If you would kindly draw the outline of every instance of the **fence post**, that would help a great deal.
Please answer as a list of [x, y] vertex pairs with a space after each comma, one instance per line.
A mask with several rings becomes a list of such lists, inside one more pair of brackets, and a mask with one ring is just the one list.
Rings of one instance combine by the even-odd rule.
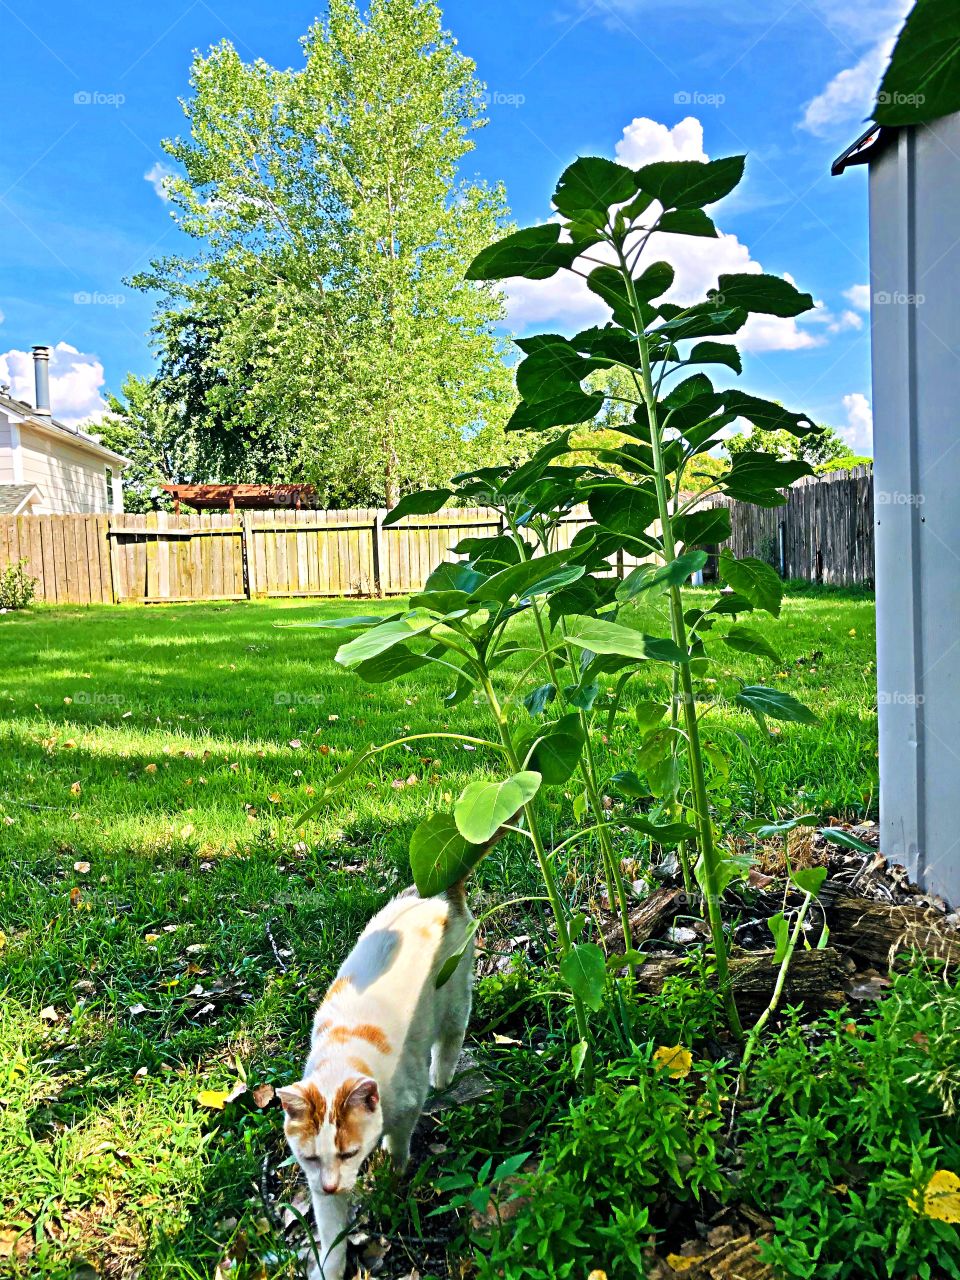
[[381, 599], [384, 595], [384, 589], [382, 569], [383, 559], [383, 523], [385, 511], [377, 509], [374, 514], [372, 530], [373, 576], [375, 593]]
[[243, 571], [243, 587], [247, 599], [252, 599], [255, 592], [255, 565], [253, 553], [252, 522], [252, 517], [250, 513], [245, 511], [242, 516], [241, 531], [241, 555]]

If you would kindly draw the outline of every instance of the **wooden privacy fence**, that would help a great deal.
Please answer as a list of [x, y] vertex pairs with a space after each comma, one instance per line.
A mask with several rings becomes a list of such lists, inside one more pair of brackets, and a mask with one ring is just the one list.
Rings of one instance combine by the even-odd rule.
[[[401, 525], [383, 527], [385, 511], [373, 509], [338, 511], [264, 511], [230, 514], [150, 515], [0, 516], [0, 568], [25, 558], [28, 573], [38, 580], [37, 599], [50, 603], [105, 603], [327, 596], [400, 595], [421, 589], [431, 570], [466, 536], [489, 536], [502, 530], [499, 514], [486, 508], [466, 508], [406, 519]], [[569, 516], [560, 531], [559, 546], [568, 546], [577, 531], [591, 522], [586, 511]], [[623, 571], [637, 562], [623, 556], [614, 568]]]
[[[38, 580], [37, 598], [49, 603], [104, 603], [359, 595], [400, 595], [421, 589], [430, 571], [465, 537], [493, 535], [502, 529], [499, 514], [486, 508], [463, 508], [410, 518], [397, 526], [383, 527], [383, 510], [313, 511], [251, 511], [244, 514], [0, 516], [0, 569], [25, 558], [28, 573]], [[789, 577], [850, 584], [873, 580], [873, 506], [870, 468], [859, 468], [849, 473], [837, 473], [794, 485], [784, 506], [767, 510], [732, 502], [734, 552], [766, 559]], [[576, 510], [562, 524], [557, 545], [564, 548], [590, 520], [586, 510]], [[611, 561], [611, 572], [627, 573], [638, 561], [622, 555]]]
[[844, 585], [872, 584], [874, 579], [874, 502], [872, 466], [863, 465], [801, 480], [788, 489], [786, 504], [770, 509], [722, 499], [712, 500], [713, 506], [721, 502], [731, 507], [733, 536], [727, 544], [736, 556], [754, 556], [772, 564], [784, 578]]

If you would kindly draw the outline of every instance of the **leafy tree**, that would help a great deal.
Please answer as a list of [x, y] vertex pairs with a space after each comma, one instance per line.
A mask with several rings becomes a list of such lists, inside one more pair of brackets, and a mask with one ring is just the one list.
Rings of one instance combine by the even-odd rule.
[[500, 229], [505, 211], [503, 188], [460, 180], [457, 169], [481, 123], [481, 97], [472, 62], [457, 51], [436, 5], [422, 0], [372, 0], [366, 17], [355, 0], [331, 0], [328, 16], [306, 32], [301, 70], [278, 70], [261, 61], [245, 64], [228, 41], [193, 61], [191, 98], [185, 103], [190, 135], [163, 143], [184, 173], [167, 184], [181, 227], [202, 245], [195, 258], [159, 260], [133, 283], [164, 293], [156, 327], [166, 382], [181, 399], [207, 475], [218, 465], [223, 479], [310, 480], [326, 501], [395, 501], [403, 490], [443, 479], [454, 468], [518, 455], [501, 428], [515, 400], [494, 325], [502, 318], [502, 295], [491, 285], [464, 280], [465, 266]]
[[192, 440], [185, 432], [178, 408], [170, 402], [161, 383], [130, 374], [121, 386], [123, 399], [108, 394], [108, 413], [96, 429], [103, 444], [129, 458], [132, 464], [123, 472], [125, 510], [132, 512], [147, 512], [158, 509], [171, 509], [170, 497], [157, 491], [162, 484], [183, 482], [194, 477], [195, 450]]
[[852, 465], [856, 456], [839, 434], [830, 426], [820, 426], [817, 430], [804, 437], [796, 437], [785, 429], [767, 430], [755, 427], [747, 433], [738, 433], [725, 441], [724, 448], [732, 457], [745, 451], [753, 451], [771, 455], [776, 458], [806, 461], [816, 468], [828, 462], [836, 462], [841, 465]]

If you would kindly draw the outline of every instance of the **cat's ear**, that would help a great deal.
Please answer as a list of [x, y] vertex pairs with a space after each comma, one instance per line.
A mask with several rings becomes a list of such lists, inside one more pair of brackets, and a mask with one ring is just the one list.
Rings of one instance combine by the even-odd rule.
[[284, 1111], [291, 1119], [298, 1119], [303, 1117], [307, 1110], [307, 1101], [298, 1087], [294, 1086], [277, 1088], [276, 1095], [280, 1101]]
[[347, 1107], [364, 1107], [371, 1112], [375, 1111], [380, 1101], [377, 1081], [367, 1077], [354, 1087], [347, 1100]]

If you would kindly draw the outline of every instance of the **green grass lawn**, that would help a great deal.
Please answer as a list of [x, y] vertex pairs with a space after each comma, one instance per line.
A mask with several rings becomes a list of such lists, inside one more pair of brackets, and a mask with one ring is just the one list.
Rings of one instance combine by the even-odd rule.
[[[356, 776], [321, 820], [299, 831], [293, 822], [330, 776], [360, 749], [408, 731], [488, 732], [483, 706], [444, 707], [442, 678], [416, 676], [389, 686], [366, 686], [331, 662], [343, 634], [285, 629], [276, 623], [390, 609], [389, 603], [316, 602], [41, 609], [0, 617], [0, 920], [4, 998], [0, 1008], [0, 1268], [19, 1265], [23, 1275], [68, 1276], [83, 1257], [111, 1276], [211, 1276], [226, 1245], [242, 1241], [258, 1275], [293, 1275], [256, 1190], [264, 1156], [281, 1158], [279, 1111], [250, 1111], [227, 1119], [198, 1102], [200, 1091], [289, 1079], [304, 1055], [311, 1008], [370, 913], [406, 881], [406, 844], [413, 826], [491, 762], [447, 739], [394, 750]], [[875, 805], [876, 739], [873, 601], [867, 595], [809, 591], [787, 597], [780, 622], [753, 620], [782, 656], [780, 664], [725, 651], [726, 671], [791, 691], [822, 717], [817, 727], [787, 725], [767, 740], [750, 719], [719, 703], [707, 719], [711, 740], [734, 761], [723, 797], [730, 819], [777, 809], [862, 816]], [[473, 892], [529, 891], [536, 883], [520, 846], [507, 840], [479, 871]], [[625, 714], [599, 753], [607, 773], [630, 767], [632, 720]], [[593, 852], [581, 844], [563, 870], [570, 889], [588, 900], [593, 888]], [[559, 835], [568, 828], [572, 794], [548, 802], [547, 826]], [[651, 677], [634, 681], [636, 699], [667, 693], [665, 669], [651, 664]], [[766, 773], [768, 795], [759, 795], [738, 732]]]

